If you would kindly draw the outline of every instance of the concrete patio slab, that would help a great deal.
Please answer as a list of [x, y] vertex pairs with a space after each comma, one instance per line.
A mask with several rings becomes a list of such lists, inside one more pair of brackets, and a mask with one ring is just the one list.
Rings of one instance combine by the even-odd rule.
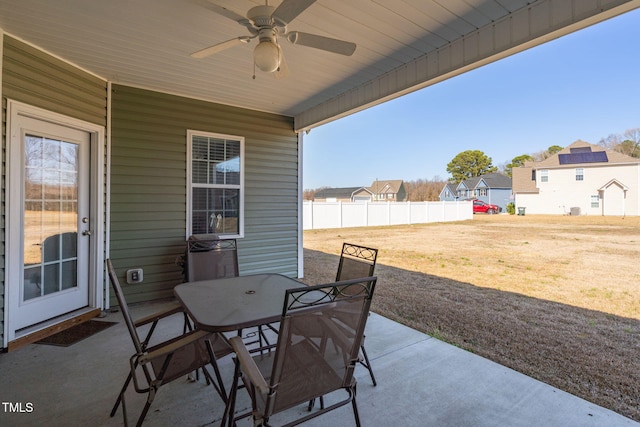
[[[612, 426], [640, 426], [634, 421], [485, 359], [372, 313], [367, 324], [366, 345], [379, 385], [374, 387], [366, 370], [360, 367], [356, 371], [358, 382], [358, 406], [363, 426], [544, 426]], [[119, 313], [109, 313], [104, 320], [119, 321], [116, 325], [69, 347], [32, 344], [11, 353], [0, 354], [0, 401], [14, 404], [0, 406], [0, 426], [123, 426], [122, 411], [110, 419], [109, 412], [128, 371], [128, 360], [133, 348]], [[151, 426], [188, 426], [219, 425], [223, 410], [222, 402], [213, 389], [202, 381], [192, 384], [185, 379], [176, 381], [160, 389], [144, 424]], [[355, 426], [351, 406], [346, 406], [306, 423], [307, 426]], [[130, 423], [134, 423], [144, 403], [144, 397], [130, 390], [126, 395]], [[180, 332], [182, 325], [180, 316], [175, 316], [157, 331], [158, 339]], [[145, 304], [131, 308], [135, 318], [158, 310], [162, 304]], [[227, 357], [219, 361], [224, 379], [230, 379], [233, 368], [231, 358]], [[241, 391], [238, 411], [247, 410], [249, 403], [246, 394]], [[296, 412], [305, 412], [302, 406], [273, 419], [275, 424]], [[250, 426], [252, 422], [243, 420], [238, 426]]]

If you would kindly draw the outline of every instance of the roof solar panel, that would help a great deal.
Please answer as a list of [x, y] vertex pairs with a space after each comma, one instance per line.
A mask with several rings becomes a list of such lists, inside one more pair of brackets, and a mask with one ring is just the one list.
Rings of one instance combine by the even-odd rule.
[[570, 148], [570, 153], [588, 153], [592, 152], [591, 147], [573, 147], [575, 148]]
[[608, 158], [605, 151], [601, 151], [597, 152], [572, 153], [568, 154], [559, 154], [559, 163], [562, 165], [568, 164], [591, 163], [604, 163], [608, 162]]

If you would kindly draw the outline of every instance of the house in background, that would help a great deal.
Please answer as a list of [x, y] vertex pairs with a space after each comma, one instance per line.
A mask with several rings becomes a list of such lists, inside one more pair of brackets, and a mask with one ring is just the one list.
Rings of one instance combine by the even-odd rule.
[[501, 207], [503, 211], [506, 211], [506, 206], [510, 201], [512, 193], [512, 179], [500, 173], [491, 173], [475, 177], [470, 178], [461, 182], [457, 185], [453, 183], [447, 183], [440, 194], [440, 201], [449, 201], [474, 198], [483, 201], [487, 203], [496, 205]]
[[372, 199], [373, 194], [365, 187], [346, 187], [344, 188], [328, 188], [317, 191], [314, 196], [314, 201], [319, 202], [346, 202], [369, 201]]
[[517, 208], [524, 207], [527, 214], [556, 214], [609, 215], [621, 216], [630, 215], [640, 215], [640, 159], [635, 158], [582, 141], [576, 141], [556, 154], [540, 162], [526, 162], [524, 166], [513, 169], [513, 191]]
[[440, 193], [439, 198], [440, 201], [453, 201], [458, 200], [456, 185], [455, 183], [449, 182], [448, 181]]
[[322, 189], [315, 193], [314, 201], [319, 202], [338, 202], [336, 201], [349, 202], [380, 201], [388, 201], [401, 202], [406, 200], [406, 192], [403, 180], [397, 180], [383, 181], [375, 180], [370, 187], [356, 187], [330, 188]]
[[368, 189], [373, 195], [373, 201], [390, 201], [401, 202], [406, 200], [407, 196], [403, 180], [388, 180], [390, 181], [375, 180]]

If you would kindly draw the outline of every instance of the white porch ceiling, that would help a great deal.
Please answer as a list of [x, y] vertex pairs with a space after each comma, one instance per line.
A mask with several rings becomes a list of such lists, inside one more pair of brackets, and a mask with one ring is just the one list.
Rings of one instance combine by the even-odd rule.
[[[5, 33], [51, 53], [108, 81], [199, 99], [294, 117], [296, 130], [306, 129], [418, 89], [627, 11], [640, 7], [639, 0], [318, 0], [292, 22], [288, 28], [355, 42], [358, 46], [353, 56], [346, 57], [283, 42], [282, 46], [290, 71], [289, 77], [279, 79], [258, 70], [253, 80], [252, 52], [256, 42], [244, 44], [205, 59], [192, 59], [190, 53], [219, 42], [248, 33], [245, 28], [207, 8], [208, 1], [218, 4], [244, 16], [247, 10], [265, 2], [258, 0], [0, 0], [0, 27]], [[271, 0], [269, 4], [277, 6], [282, 0]]]

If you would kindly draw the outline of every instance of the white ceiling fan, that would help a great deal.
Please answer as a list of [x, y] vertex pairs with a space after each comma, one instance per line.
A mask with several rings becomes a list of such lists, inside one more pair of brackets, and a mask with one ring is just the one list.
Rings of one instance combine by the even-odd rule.
[[298, 31], [288, 31], [287, 25], [317, 0], [284, 0], [277, 8], [269, 5], [267, 0], [264, 5], [251, 8], [244, 17], [226, 8], [210, 2], [206, 2], [206, 7], [219, 14], [235, 21], [247, 28], [251, 35], [240, 36], [200, 50], [190, 55], [195, 58], [203, 58], [215, 54], [243, 43], [249, 43], [253, 38], [258, 38], [258, 44], [254, 50], [254, 65], [264, 72], [275, 73], [279, 77], [286, 75], [288, 71], [281, 47], [278, 42], [278, 38], [285, 38], [294, 45], [300, 45], [348, 56], [352, 55], [357, 47], [355, 43]]

